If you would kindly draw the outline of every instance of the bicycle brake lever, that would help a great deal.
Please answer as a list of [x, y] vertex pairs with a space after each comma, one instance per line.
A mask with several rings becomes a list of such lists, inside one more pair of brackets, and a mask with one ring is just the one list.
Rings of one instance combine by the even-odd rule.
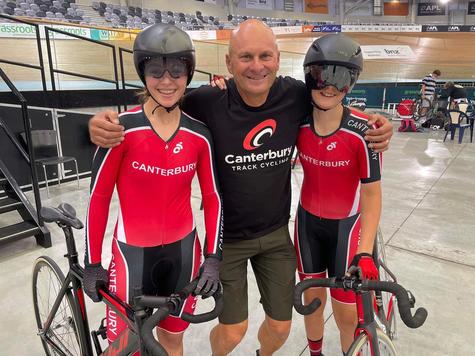
[[414, 308], [416, 300], [413, 294], [408, 290], [407, 289], [408, 297], [410, 308]]

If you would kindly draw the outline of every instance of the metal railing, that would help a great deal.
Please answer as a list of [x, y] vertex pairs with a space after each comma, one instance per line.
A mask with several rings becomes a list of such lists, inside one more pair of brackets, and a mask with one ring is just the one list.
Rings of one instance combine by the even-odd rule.
[[40, 34], [39, 25], [34, 23], [4, 14], [0, 14], [0, 18], [4, 18], [9, 20], [15, 22], [26, 24], [31, 26], [35, 28], [35, 37], [37, 49], [38, 53], [39, 65], [35, 65], [3, 59], [0, 58], [0, 63], [2, 63], [24, 67], [39, 70], [40, 72], [43, 90], [45, 92], [47, 91], [46, 80], [45, 69], [42, 51], [41, 40]]
[[[117, 59], [116, 57], [115, 46], [113, 45], [96, 40], [88, 38], [50, 27], [45, 27], [45, 36], [47, 48], [50, 72], [52, 90], [53, 94], [58, 94], [57, 93], [54, 75], [55, 73], [67, 75], [86, 79], [95, 80], [103, 82], [115, 84], [117, 94], [117, 105], [119, 112], [121, 108], [120, 101], [120, 92], [117, 68]], [[96, 44], [100, 46], [111, 48], [113, 61], [114, 80], [73, 72], [57, 69], [53, 65], [53, 58], [52, 54], [50, 32], [52, 32], [71, 37], [81, 40]], [[56, 100], [55, 105], [58, 108], [57, 101]], [[56, 99], [57, 100], [57, 95], [53, 95]]]
[[43, 221], [40, 214], [41, 206], [41, 201], [39, 191], [38, 179], [36, 171], [35, 157], [31, 133], [30, 121], [28, 115], [28, 109], [27, 102], [23, 95], [19, 92], [15, 86], [10, 80], [3, 70], [0, 67], [0, 77], [1, 77], [17, 99], [20, 104], [21, 108], [23, 123], [28, 149], [28, 156], [26, 153], [21, 147], [13, 135], [2, 121], [0, 125], [22, 156], [27, 162], [29, 164], [32, 181], [32, 188], [35, 200], [36, 212], [34, 213], [30, 211], [31, 216], [36, 216], [39, 225], [43, 227]]

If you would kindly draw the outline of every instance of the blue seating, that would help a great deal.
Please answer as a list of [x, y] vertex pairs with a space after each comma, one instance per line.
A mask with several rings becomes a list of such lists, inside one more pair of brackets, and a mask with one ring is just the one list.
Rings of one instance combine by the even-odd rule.
[[[451, 136], [451, 140], [454, 140], [455, 134], [458, 127], [459, 130], [458, 144], [462, 143], [464, 133], [466, 128], [470, 128], [470, 121], [466, 113], [460, 110], [447, 110], [448, 123], [448, 127], [443, 141], [445, 142], [449, 132]], [[472, 143], [472, 138], [471, 141]]]

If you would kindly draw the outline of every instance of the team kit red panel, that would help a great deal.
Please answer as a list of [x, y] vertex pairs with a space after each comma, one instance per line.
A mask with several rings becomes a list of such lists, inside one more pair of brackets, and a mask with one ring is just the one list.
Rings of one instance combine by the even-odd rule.
[[116, 186], [119, 204], [118, 216], [114, 232], [114, 239], [127, 245], [146, 248], [172, 244], [190, 235], [196, 228], [191, 206], [191, 187], [193, 178], [197, 173], [202, 196], [206, 234], [205, 256], [221, 258], [222, 238], [222, 208], [213, 156], [212, 140], [209, 131], [204, 124], [182, 113], [178, 129], [168, 141], [161, 139], [151, 126], [140, 106], [119, 116], [121, 123], [125, 128], [125, 138], [121, 145], [110, 149], [99, 148], [94, 156], [91, 183], [91, 193], [86, 226], [86, 264], [101, 263], [102, 246], [108, 218], [110, 201]]
[[[328, 136], [320, 136], [315, 131], [311, 116], [307, 123], [301, 126], [297, 143], [300, 161], [304, 171], [304, 176], [295, 228], [295, 243], [298, 260], [298, 269], [301, 279], [324, 277], [327, 269], [330, 276], [341, 275], [345, 272], [357, 249], [360, 236], [360, 185], [381, 180], [381, 154], [371, 150], [364, 139], [365, 133], [369, 128], [366, 114], [345, 108], [340, 128]], [[343, 302], [355, 302], [352, 294], [331, 291], [334, 298]], [[326, 255], [313, 250], [312, 246], [316, 249], [325, 249]]]
[[376, 153], [367, 146], [364, 136], [368, 128], [366, 114], [345, 108], [341, 124], [338, 130], [327, 136], [320, 136], [316, 133], [312, 124], [308, 123], [301, 126], [297, 143], [299, 158], [305, 173], [301, 191], [300, 202], [304, 209], [316, 216], [329, 219], [341, 219], [352, 216], [360, 211], [360, 191], [361, 183], [368, 183], [380, 180], [381, 174], [381, 154]]

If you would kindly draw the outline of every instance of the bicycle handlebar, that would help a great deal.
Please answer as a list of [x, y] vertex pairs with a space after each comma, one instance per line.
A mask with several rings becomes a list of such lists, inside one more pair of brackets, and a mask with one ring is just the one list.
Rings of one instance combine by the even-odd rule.
[[428, 314], [426, 309], [422, 307], [418, 308], [413, 317], [410, 309], [413, 307], [409, 298], [407, 289], [395, 282], [364, 280], [357, 279], [354, 277], [346, 277], [342, 278], [307, 279], [297, 284], [294, 291], [294, 307], [300, 314], [305, 315], [311, 314], [321, 305], [321, 301], [317, 297], [309, 304], [305, 306], [302, 302], [302, 295], [305, 290], [312, 287], [342, 288], [346, 290], [352, 290], [356, 292], [361, 291], [384, 291], [392, 293], [396, 296], [400, 317], [407, 326], [411, 328], [419, 328], [425, 321]]
[[[166, 298], [165, 304], [163, 303], [164, 299], [163, 297], [142, 296], [136, 298], [135, 304], [146, 307], [158, 307], [158, 310], [151, 315], [144, 323], [141, 330], [141, 337], [146, 347], [153, 355], [162, 356], [168, 355], [166, 351], [156, 340], [153, 335], [153, 329], [160, 321], [164, 319], [174, 310], [180, 305], [185, 302], [186, 298], [194, 291], [199, 279], [195, 279], [181, 291]], [[192, 323], [202, 323], [216, 318], [221, 312], [223, 307], [223, 303], [221, 290], [218, 290], [213, 296], [215, 303], [213, 310], [205, 313], [195, 315], [187, 313], [183, 313], [180, 317], [185, 321]]]

